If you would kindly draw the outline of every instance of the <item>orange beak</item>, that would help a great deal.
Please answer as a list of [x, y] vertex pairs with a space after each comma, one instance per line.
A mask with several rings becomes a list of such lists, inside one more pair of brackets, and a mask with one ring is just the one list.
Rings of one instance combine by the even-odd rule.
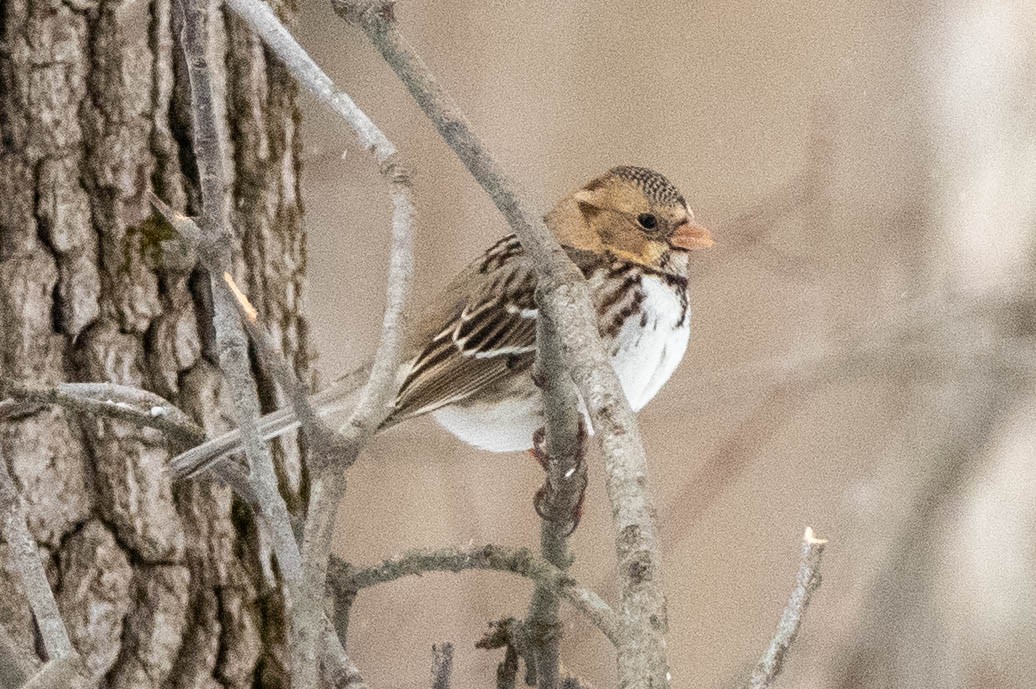
[[691, 220], [687, 220], [676, 227], [676, 229], [668, 240], [673, 247], [689, 251], [693, 250], [709, 248], [715, 244], [710, 231], [705, 227]]

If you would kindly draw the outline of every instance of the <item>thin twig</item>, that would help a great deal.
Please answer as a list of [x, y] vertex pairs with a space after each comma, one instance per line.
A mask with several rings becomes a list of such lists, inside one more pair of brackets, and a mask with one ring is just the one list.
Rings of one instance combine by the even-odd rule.
[[[292, 634], [292, 677], [295, 677], [295, 663], [307, 658], [313, 668], [323, 666], [326, 681], [338, 689], [364, 689], [366, 685], [361, 674], [349, 659], [329, 620], [320, 614], [320, 603], [323, 599], [324, 584], [310, 586], [305, 576], [306, 569], [299, 564], [298, 569], [285, 572], [291, 598], [305, 602], [292, 607], [292, 629], [309, 630], [303, 634]], [[294, 404], [310, 422], [308, 429], [315, 442], [338, 436], [324, 424], [312, 408], [305, 386], [293, 372], [284, 357], [258, 322], [257, 313], [228, 272], [224, 271], [222, 281], [212, 281], [213, 293], [224, 295], [240, 318], [232, 320], [238, 328], [245, 322], [263, 360], [277, 377], [279, 382], [292, 396]], [[232, 462], [222, 462], [212, 466], [212, 470], [261, 515], [273, 504], [276, 511], [267, 518], [280, 526], [281, 539], [274, 537], [279, 561], [283, 551], [289, 563], [303, 561], [283, 499], [277, 489], [276, 478], [269, 472], [252, 471], [248, 476], [240, 476]], [[195, 222], [174, 211], [162, 201], [152, 196], [151, 202], [187, 240], [199, 236]], [[285, 526], [291, 538], [289, 543], [283, 536]], [[283, 514], [278, 514], [277, 505], [283, 508]], [[246, 441], [246, 457], [249, 457], [248, 446]]]
[[490, 570], [508, 572], [527, 578], [553, 591], [575, 607], [614, 644], [619, 639], [619, 624], [616, 613], [594, 592], [579, 586], [568, 574], [524, 549], [490, 545], [465, 548], [448, 548], [432, 550], [414, 549], [364, 569], [356, 569], [336, 558], [332, 559], [329, 586], [335, 597], [352, 596], [364, 588], [393, 581], [403, 577], [438, 571], [458, 572], [468, 570]]
[[[204, 432], [189, 420], [181, 410], [159, 396], [142, 389], [106, 383], [64, 383], [49, 387], [32, 387], [15, 383], [7, 383], [4, 391], [15, 395], [24, 394], [26, 400], [35, 403], [55, 404], [74, 411], [127, 420], [139, 426], [152, 426], [166, 433], [170, 441], [176, 443], [178, 438], [188, 438], [191, 444], [204, 439]], [[211, 468], [216, 477], [225, 483], [243, 500], [258, 512], [260, 507], [248, 477], [239, 465], [229, 462]], [[348, 682], [336, 684], [338, 688], [363, 689], [362, 678], [348, 658], [335, 656], [335, 647], [342, 653], [340, 644], [333, 633], [325, 637], [325, 658], [333, 656], [326, 664], [331, 666], [339, 680]], [[60, 679], [65, 671], [56, 666], [34, 681], [49, 682], [49, 677], [56, 677], [57, 684], [45, 686], [63, 686]], [[164, 410], [158, 417], [150, 411], [156, 407]], [[155, 424], [155, 418], [163, 418], [163, 424]]]
[[[546, 316], [537, 319], [537, 356], [534, 376], [542, 391], [545, 416], [544, 441], [541, 449], [545, 454], [547, 478], [538, 496], [538, 510], [543, 518], [541, 525], [540, 545], [543, 558], [563, 571], [568, 569], [573, 559], [567, 541], [580, 516], [581, 504], [587, 483], [587, 468], [583, 456], [585, 452], [585, 436], [578, 404], [578, 393], [564, 366], [560, 342], [555, 327]], [[548, 587], [537, 585], [524, 621], [535, 653], [534, 665], [538, 689], [557, 689], [560, 675], [560, 647], [562, 628], [559, 618], [559, 602], [557, 594]]]
[[749, 689], [769, 689], [781, 671], [787, 653], [796, 636], [813, 593], [821, 584], [819, 568], [823, 551], [827, 541], [815, 537], [812, 529], [807, 527], [802, 539], [800, 561], [795, 584], [786, 606], [778, 622], [777, 629], [766, 650], [760, 659], [748, 683]]
[[346, 93], [338, 89], [327, 75], [312, 59], [262, 0], [227, 0], [227, 5], [250, 26], [299, 82], [348, 124], [364, 148], [373, 154], [389, 186], [393, 204], [391, 257], [388, 274], [387, 301], [379, 346], [368, 383], [346, 426], [361, 429], [364, 435], [372, 433], [389, 412], [388, 404], [395, 392], [395, 377], [405, 339], [403, 324], [404, 307], [411, 287], [413, 268], [412, 228], [414, 211], [409, 177], [400, 162], [396, 147]]
[[541, 296], [541, 311], [555, 323], [562, 343], [563, 360], [588, 409], [604, 456], [608, 494], [612, 506], [623, 617], [618, 657], [620, 687], [646, 683], [661, 688], [670, 684], [664, 636], [668, 627], [656, 530], [646, 487], [646, 459], [636, 422], [599, 337], [594, 310], [586, 281], [539, 218], [473, 132], [467, 120], [396, 27], [392, 3], [348, 0], [331, 0], [336, 11], [347, 21], [360, 25], [467, 168], [489, 194], [534, 262]]
[[241, 429], [245, 452], [250, 467], [249, 482], [261, 520], [266, 524], [286, 587], [287, 606], [291, 612], [289, 635], [292, 685], [298, 689], [316, 689], [319, 667], [316, 646], [320, 631], [317, 625], [303, 620], [298, 603], [310, 596], [319, 596], [323, 591], [304, 591], [302, 558], [292, 528], [286, 505], [279, 491], [271, 455], [257, 428], [260, 409], [255, 380], [251, 373], [247, 339], [238, 316], [236, 301], [223, 280], [232, 263], [233, 235], [223, 221], [226, 187], [220, 139], [208, 62], [208, 5], [202, 0], [181, 0], [184, 16], [182, 47], [187, 64], [191, 95], [193, 149], [196, 158], [202, 203], [199, 240], [196, 248], [210, 278], [217, 349], [221, 368], [230, 388], [237, 423]]
[[111, 383], [63, 383], [45, 386], [9, 381], [3, 381], [2, 392], [18, 400], [37, 403], [54, 404], [80, 412], [113, 417], [127, 421], [139, 427], [150, 427], [165, 433], [175, 445], [181, 447], [195, 445], [204, 440], [205, 432], [190, 420], [188, 416], [177, 407], [160, 396], [139, 388]]
[[352, 447], [346, 443], [344, 438], [327, 424], [314, 409], [309, 390], [296, 373], [294, 369], [277, 346], [268, 330], [260, 323], [258, 313], [229, 273], [225, 273], [223, 279], [235, 299], [246, 330], [254, 346], [264, 369], [270, 372], [279, 386], [287, 393], [304, 434], [312, 449], [322, 454], [330, 452], [349, 452]]
[[432, 689], [450, 689], [450, 682], [453, 666], [453, 645], [448, 642], [443, 642], [445, 643], [433, 645], [432, 650], [433, 657], [432, 680]]
[[309, 489], [310, 497], [307, 518], [301, 526], [302, 588], [310, 593], [294, 602], [294, 623], [315, 628], [323, 610], [323, 592], [327, 578], [327, 565], [336, 509], [345, 491], [344, 468], [353, 464], [363, 442], [335, 432], [318, 416], [309, 399], [309, 392], [275, 344], [271, 335], [259, 322], [258, 313], [228, 272], [222, 278], [235, 299], [245, 327], [264, 367], [271, 372], [278, 383], [288, 393], [310, 447], [311, 457], [309, 464], [313, 471]]
[[[0, 406], [6, 414], [15, 414], [42, 404], [51, 404], [76, 412], [119, 419], [143, 428], [152, 428], [163, 433], [173, 447], [185, 447], [197, 445], [205, 440], [205, 432], [180, 409], [163, 398], [149, 391], [134, 387], [110, 383], [64, 383], [48, 386], [11, 382], [4, 382], [3, 392], [13, 397]], [[254, 506], [256, 501], [244, 469], [236, 463], [226, 462], [213, 468], [216, 478], [228, 485], [247, 503]]]
[[16, 486], [8, 471], [6, 462], [0, 456], [0, 529], [7, 546], [10, 567], [16, 572], [29, 603], [48, 661], [34, 673], [24, 686], [33, 689], [61, 689], [72, 685], [77, 679], [86, 680], [88, 676], [81, 657], [72, 644], [42, 564], [37, 544], [28, 528], [25, 510]]
[[48, 659], [55, 660], [77, 656], [59, 611], [40, 559], [37, 545], [28, 528], [25, 511], [16, 486], [8, 471], [6, 462], [0, 457], [0, 514], [4, 539], [8, 546], [8, 554], [12, 567], [19, 577], [37, 624]]
[[[310, 596], [297, 602], [300, 624], [315, 625], [322, 610], [322, 594], [326, 580], [334, 518], [345, 491], [345, 469], [355, 461], [360, 449], [370, 438], [391, 411], [389, 404], [396, 392], [396, 375], [405, 342], [404, 311], [411, 287], [413, 271], [413, 205], [410, 181], [393, 144], [352, 100], [335, 86], [261, 0], [228, 0], [228, 6], [251, 26], [268, 47], [300, 82], [347, 122], [364, 148], [373, 154], [388, 185], [393, 206], [392, 223], [392, 241], [386, 291], [387, 297], [379, 344], [369, 378], [342, 432], [351, 448], [323, 433], [300, 385], [287, 381], [293, 401], [313, 450], [310, 468], [312, 472], [308, 516], [303, 529], [302, 549], [303, 581]], [[323, 442], [313, 442], [318, 434], [323, 437]], [[282, 371], [283, 378], [292, 378]]]

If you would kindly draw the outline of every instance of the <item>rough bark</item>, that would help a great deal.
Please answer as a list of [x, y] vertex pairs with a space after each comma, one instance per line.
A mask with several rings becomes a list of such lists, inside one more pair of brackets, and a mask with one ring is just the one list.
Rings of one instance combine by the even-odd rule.
[[[148, 223], [147, 188], [178, 208], [197, 209], [185, 69], [174, 40], [180, 25], [179, 9], [168, 0], [145, 2], [4, 0], [0, 14], [0, 376], [37, 382], [108, 381], [148, 388], [181, 406], [210, 432], [226, 428], [228, 420], [215, 361], [208, 286], [189, 257], [165, 251]], [[200, 481], [172, 489], [160, 470], [169, 455], [158, 435], [117, 420], [88, 418], [47, 407], [0, 425], [0, 453], [27, 502], [30, 529], [43, 548], [52, 585], [73, 641], [106, 688], [284, 686], [283, 609], [249, 513], [221, 486]], [[229, 218], [240, 243], [238, 277], [295, 365], [304, 367], [308, 353], [306, 324], [298, 315], [304, 251], [297, 183], [299, 143], [295, 85], [244, 26], [230, 18], [214, 29], [227, 117], [226, 143], [231, 159]], [[23, 598], [6, 575], [0, 577], [0, 624], [28, 655], [34, 653], [33, 625]], [[273, 384], [259, 380], [265, 403], [275, 405]], [[298, 469], [285, 473], [289, 489], [297, 487]]]

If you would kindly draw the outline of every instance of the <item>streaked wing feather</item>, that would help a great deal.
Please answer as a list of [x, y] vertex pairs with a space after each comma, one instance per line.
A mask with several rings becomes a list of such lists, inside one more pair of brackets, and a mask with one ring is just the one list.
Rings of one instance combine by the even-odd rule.
[[473, 290], [457, 304], [425, 349], [418, 355], [400, 389], [390, 423], [433, 411], [444, 406], [462, 401], [476, 392], [505, 378], [525, 371], [534, 361], [537, 311], [534, 299], [535, 277], [520, 251], [511, 251], [504, 258], [495, 257], [490, 271], [469, 271], [465, 277], [475, 283]]
[[[509, 235], [498, 242], [464, 271], [446, 290], [447, 298], [440, 311], [423, 325], [421, 333], [428, 343], [416, 357], [399, 391], [392, 416], [386, 421], [388, 425], [462, 401], [511, 375], [526, 375], [535, 358], [537, 309], [534, 298], [536, 282], [532, 267], [514, 235]], [[605, 265], [608, 259], [594, 252], [565, 247], [569, 256], [586, 276]]]

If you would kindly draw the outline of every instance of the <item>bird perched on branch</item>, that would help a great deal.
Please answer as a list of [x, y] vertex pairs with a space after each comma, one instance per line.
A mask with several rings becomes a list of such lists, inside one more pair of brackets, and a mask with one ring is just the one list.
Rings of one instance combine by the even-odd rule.
[[[662, 175], [648, 168], [624, 166], [611, 169], [560, 201], [546, 217], [546, 223], [588, 281], [597, 311], [598, 330], [632, 409], [636, 412], [654, 397], [679, 364], [688, 342], [690, 319], [687, 284], [688, 252], [713, 245], [709, 230], [697, 223], [679, 190]], [[534, 433], [544, 425], [541, 393], [533, 381], [538, 311], [534, 296], [537, 281], [533, 265], [515, 236], [507, 236], [492, 246], [451, 282], [409, 337], [409, 353], [398, 374], [400, 384], [392, 412], [382, 426], [387, 427], [414, 416], [429, 414], [461, 440], [487, 450], [499, 452], [532, 449]], [[240, 434], [235, 430], [173, 458], [171, 470], [180, 477], [192, 476], [240, 446]], [[332, 387], [314, 396], [315, 407], [321, 414], [348, 410], [351, 390]], [[268, 440], [298, 426], [294, 413], [289, 408], [263, 417], [259, 426]]]

